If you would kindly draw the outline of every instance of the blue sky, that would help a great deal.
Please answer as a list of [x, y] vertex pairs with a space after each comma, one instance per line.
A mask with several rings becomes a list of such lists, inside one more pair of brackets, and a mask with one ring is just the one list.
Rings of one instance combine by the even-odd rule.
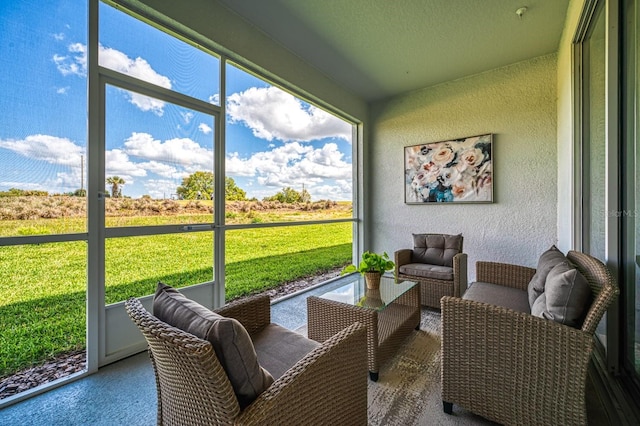
[[[51, 193], [71, 192], [81, 187], [83, 159], [86, 168], [87, 136], [87, 71], [86, 66], [87, 34], [86, 3], [78, 0], [53, 0], [45, 7], [37, 0], [0, 2], [1, 71], [0, 76], [0, 191], [12, 188], [45, 190]], [[351, 200], [351, 125], [231, 65], [227, 65], [226, 171], [249, 196], [260, 199], [274, 194], [285, 186], [309, 190], [313, 199]], [[136, 197], [146, 194], [158, 198], [171, 196], [184, 177], [198, 170], [213, 170], [213, 116], [107, 85], [106, 92], [106, 177], [117, 175], [125, 179], [122, 195]], [[214, 57], [101, 3], [99, 61], [102, 66], [214, 104], [220, 103], [219, 60]]]

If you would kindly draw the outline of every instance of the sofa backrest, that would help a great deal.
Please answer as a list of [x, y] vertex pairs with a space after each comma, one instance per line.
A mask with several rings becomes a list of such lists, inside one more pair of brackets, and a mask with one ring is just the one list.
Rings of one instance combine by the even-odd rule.
[[210, 424], [212, 418], [223, 424], [232, 424], [241, 411], [232, 386], [210, 342], [172, 326], [160, 320], [145, 309], [138, 299], [130, 298], [124, 303], [127, 312], [144, 336], [147, 341], [156, 378], [158, 406], [158, 424]]
[[456, 254], [462, 253], [463, 247], [463, 236], [460, 234], [456, 235], [440, 234], [413, 234], [413, 245], [412, 262], [451, 267], [453, 266], [453, 259]]
[[575, 266], [578, 270], [587, 280], [591, 289], [592, 295], [592, 301], [581, 328], [581, 330], [593, 335], [597, 327], [604, 314], [619, 293], [619, 288], [615, 280], [607, 267], [599, 260], [587, 254], [576, 251], [569, 251], [566, 256]]

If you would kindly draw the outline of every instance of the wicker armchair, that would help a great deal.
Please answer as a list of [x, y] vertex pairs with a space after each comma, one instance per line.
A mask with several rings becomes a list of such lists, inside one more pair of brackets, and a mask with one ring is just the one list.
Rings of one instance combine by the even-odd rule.
[[[587, 370], [594, 343], [594, 332], [604, 313], [620, 291], [607, 268], [601, 261], [583, 253], [571, 251], [566, 256], [587, 280], [592, 292], [591, 303], [581, 328], [577, 329], [550, 320], [498, 306], [451, 297], [442, 298], [442, 396], [445, 412], [451, 414], [453, 403], [484, 417], [503, 424], [534, 425], [587, 425], [585, 395]], [[477, 262], [477, 280], [525, 290], [536, 269], [515, 265], [487, 262]]]
[[440, 299], [444, 296], [451, 296], [460, 297], [465, 291], [467, 284], [467, 256], [463, 251], [463, 235], [431, 234], [413, 234], [414, 248], [397, 250], [394, 255], [396, 276], [402, 279], [420, 282], [421, 298], [421, 305], [433, 308], [440, 309]]
[[[367, 382], [366, 327], [358, 323], [351, 325], [335, 335], [313, 350], [288, 370], [242, 411], [228, 378], [209, 342], [162, 322], [146, 310], [138, 300], [132, 298], [125, 302], [127, 312], [146, 338], [156, 378], [158, 407], [157, 418], [158, 425], [251, 425], [280, 424], [284, 425], [317, 424], [367, 424]], [[228, 317], [235, 318], [243, 324], [252, 338], [270, 322], [270, 305], [268, 295], [244, 302], [228, 304], [215, 312]]]

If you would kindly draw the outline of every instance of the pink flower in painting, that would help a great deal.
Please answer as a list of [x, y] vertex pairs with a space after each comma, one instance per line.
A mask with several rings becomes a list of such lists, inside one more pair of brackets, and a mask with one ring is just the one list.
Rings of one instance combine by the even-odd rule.
[[480, 149], [476, 148], [471, 148], [464, 151], [461, 155], [460, 162], [468, 167], [475, 167], [482, 163], [485, 156]]
[[435, 151], [432, 157], [432, 161], [438, 164], [445, 165], [452, 161], [454, 158], [454, 154], [450, 147], [446, 146]]

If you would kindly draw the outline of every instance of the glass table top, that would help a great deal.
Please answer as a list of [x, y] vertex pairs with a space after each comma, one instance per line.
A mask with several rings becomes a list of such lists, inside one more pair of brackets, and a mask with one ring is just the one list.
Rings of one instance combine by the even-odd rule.
[[394, 276], [386, 274], [382, 276], [379, 289], [367, 289], [364, 277], [360, 273], [355, 273], [342, 279], [341, 278], [342, 285], [332, 289], [318, 296], [318, 297], [343, 303], [350, 305], [373, 309], [380, 311], [387, 307], [399, 297], [417, 284], [411, 281], [400, 281], [396, 282]]

